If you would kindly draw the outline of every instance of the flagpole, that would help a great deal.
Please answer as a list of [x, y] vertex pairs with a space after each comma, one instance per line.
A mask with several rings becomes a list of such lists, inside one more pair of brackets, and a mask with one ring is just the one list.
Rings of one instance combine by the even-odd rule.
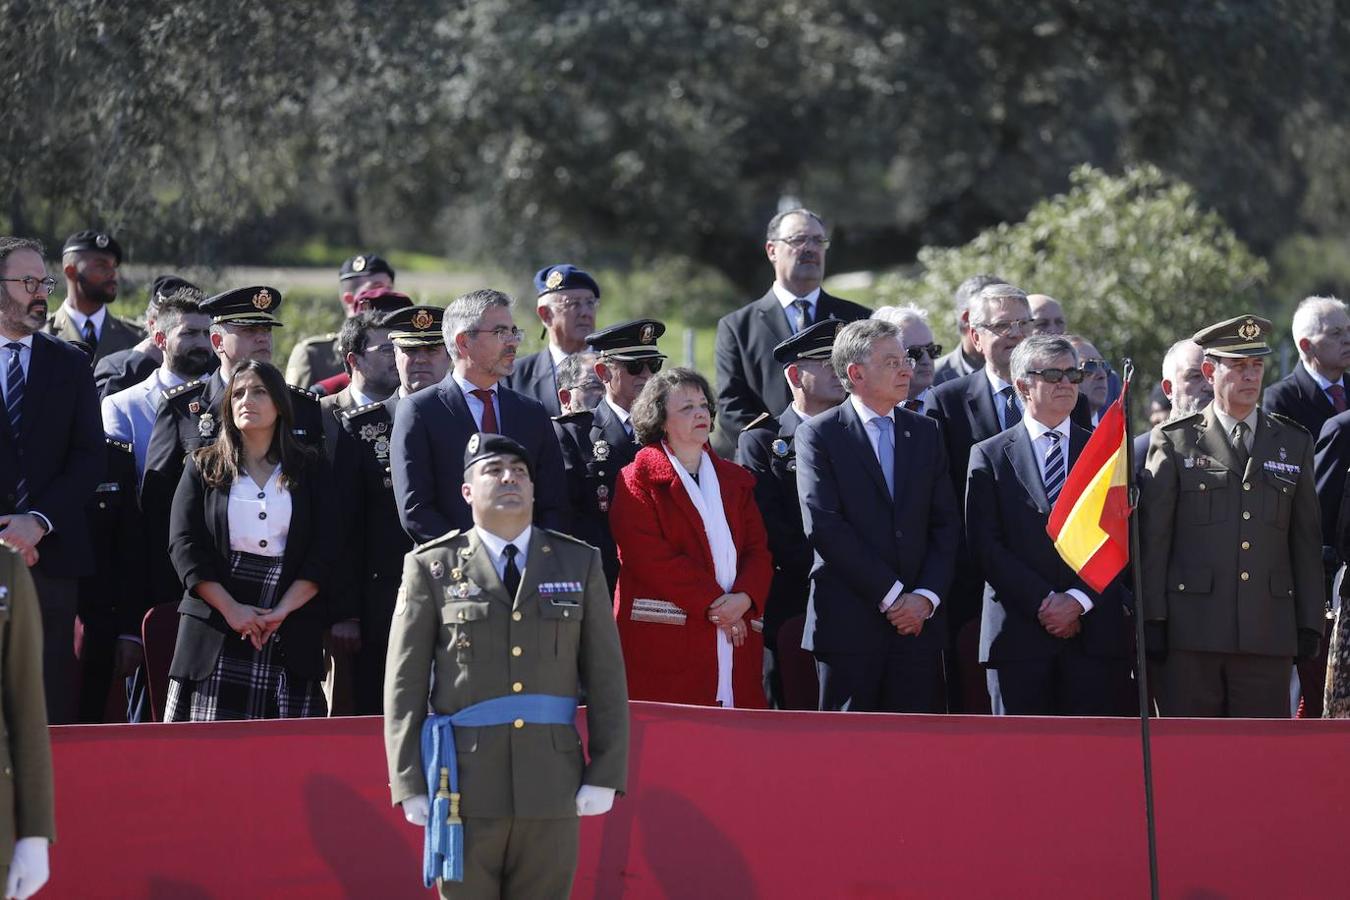
[[1137, 511], [1139, 496], [1135, 475], [1134, 444], [1130, 434], [1130, 386], [1134, 372], [1132, 359], [1123, 360], [1122, 408], [1125, 418], [1125, 437], [1127, 468], [1127, 491], [1131, 513], [1128, 520], [1129, 556], [1131, 561], [1136, 647], [1136, 675], [1139, 702], [1150, 883], [1150, 897], [1154, 900], [1160, 897], [1156, 839], [1155, 810], [1151, 751], [1150, 710], [1144, 634], [1144, 625]]

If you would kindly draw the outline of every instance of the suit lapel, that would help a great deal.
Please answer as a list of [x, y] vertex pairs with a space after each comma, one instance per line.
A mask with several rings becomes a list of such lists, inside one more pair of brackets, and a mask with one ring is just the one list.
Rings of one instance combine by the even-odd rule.
[[1015, 473], [1039, 512], [1047, 513], [1051, 507], [1041, 474], [1039, 461], [1036, 457], [1037, 449], [1028, 431], [1023, 427], [1014, 431], [1005, 449], [1005, 453], [1012, 465]]
[[590, 437], [593, 443], [597, 440], [603, 439], [613, 448], [617, 448], [632, 442], [622, 424], [603, 398], [594, 411]]
[[[456, 418], [467, 417], [466, 421], [472, 425], [474, 421], [463, 393], [458, 384], [453, 378], [453, 374], [449, 374], [436, 388], [438, 395], [442, 402]], [[478, 427], [474, 424], [470, 432], [478, 432]]]
[[980, 430], [972, 435], [976, 443], [1001, 432], [998, 414], [995, 408], [992, 386], [981, 369], [979, 374], [971, 378], [970, 386], [967, 392], [967, 402], [973, 424]]
[[1242, 474], [1234, 451], [1224, 428], [1217, 418], [1212, 404], [1204, 411], [1201, 424], [1201, 433], [1198, 440], [1198, 446], [1208, 456], [1216, 460], [1229, 470]]
[[846, 429], [861, 463], [872, 478], [876, 486], [883, 496], [888, 495], [888, 488], [881, 468], [866, 429], [850, 400], [845, 400], [841, 407], [841, 415]]
[[[1307, 371], [1301, 362], [1295, 364], [1295, 376], [1306, 399], [1317, 411], [1322, 417], [1329, 417], [1335, 414], [1335, 410], [1325, 393], [1314, 379]], [[1314, 434], [1314, 439], [1318, 436]]]
[[53, 333], [56, 337], [66, 341], [83, 341], [83, 336], [68, 313], [63, 304], [57, 311], [55, 315]]
[[893, 509], [897, 510], [901, 507], [900, 498], [902, 497], [909, 470], [908, 461], [912, 455], [910, 444], [912, 431], [901, 421], [900, 413], [896, 412], [893, 427], [893, 445], [895, 449], [893, 456], [894, 471], [893, 472], [894, 496]]
[[757, 313], [763, 327], [771, 334], [772, 338], [768, 345], [774, 346], [788, 338], [791, 334], [784, 311], [772, 289], [759, 301]]
[[52, 395], [52, 379], [55, 362], [56, 349], [49, 342], [56, 339], [49, 336], [35, 333], [33, 337], [29, 370], [25, 378], [25, 386], [22, 410], [21, 428], [23, 443], [29, 444], [42, 417], [45, 405], [38, 399]]

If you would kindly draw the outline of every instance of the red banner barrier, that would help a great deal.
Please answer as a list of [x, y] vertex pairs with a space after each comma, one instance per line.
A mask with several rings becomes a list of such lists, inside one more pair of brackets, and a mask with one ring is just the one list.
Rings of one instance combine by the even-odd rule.
[[[630, 791], [607, 817], [585, 820], [575, 897], [689, 897], [1148, 896], [1148, 873], [1137, 723], [1123, 720], [910, 716], [735, 711], [634, 703]], [[251, 897], [431, 897], [420, 885], [420, 834], [390, 805], [378, 719], [334, 719], [204, 725], [79, 726], [52, 728], [57, 782], [58, 843], [52, 848], [53, 880], [39, 897], [191, 899]], [[1346, 891], [1336, 858], [1350, 813], [1350, 721], [1156, 721], [1154, 747], [1161, 884], [1165, 897], [1343, 896]]]

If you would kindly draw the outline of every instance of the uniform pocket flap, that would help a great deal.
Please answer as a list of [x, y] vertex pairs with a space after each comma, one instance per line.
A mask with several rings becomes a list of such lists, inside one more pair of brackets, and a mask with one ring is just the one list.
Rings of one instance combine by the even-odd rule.
[[574, 598], [577, 602], [568, 602], [568, 598], [560, 598], [552, 600], [547, 596], [542, 597], [539, 608], [541, 618], [548, 620], [556, 620], [579, 621], [583, 618], [583, 608], [580, 602], [581, 595], [577, 594]]
[[1192, 469], [1183, 469], [1180, 474], [1179, 482], [1181, 491], [1205, 491], [1223, 488], [1227, 486], [1230, 473], [1226, 470], [1211, 470], [1194, 468]]
[[1183, 571], [1173, 571], [1169, 577], [1168, 591], [1176, 593], [1193, 593], [1200, 594], [1209, 593], [1212, 589], [1212, 569], [1192, 569]]
[[464, 601], [456, 600], [447, 602], [443, 606], [444, 619], [448, 623], [481, 621], [487, 619], [489, 615], [490, 601]]

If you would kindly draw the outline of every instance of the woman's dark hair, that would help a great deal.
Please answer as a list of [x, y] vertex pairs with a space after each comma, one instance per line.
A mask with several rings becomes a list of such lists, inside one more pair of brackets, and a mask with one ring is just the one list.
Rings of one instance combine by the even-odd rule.
[[231, 399], [237, 382], [244, 374], [253, 373], [258, 377], [276, 407], [277, 416], [268, 459], [281, 465], [281, 482], [289, 491], [297, 485], [302, 469], [313, 457], [314, 451], [298, 442], [294, 436], [294, 413], [286, 383], [281, 372], [269, 363], [249, 359], [236, 368], [228, 380], [217, 407], [210, 412], [219, 418], [219, 435], [215, 442], [194, 452], [193, 457], [207, 485], [216, 489], [227, 489], [238, 477], [243, 464], [243, 446], [241, 434], [233, 418]]
[[695, 370], [684, 367], [675, 367], [656, 374], [647, 381], [633, 404], [630, 414], [636, 441], [642, 445], [655, 445], [664, 438], [668, 399], [671, 392], [677, 388], [690, 385], [698, 387], [707, 399], [710, 413], [710, 428], [715, 416], [715, 398], [709, 382]]

